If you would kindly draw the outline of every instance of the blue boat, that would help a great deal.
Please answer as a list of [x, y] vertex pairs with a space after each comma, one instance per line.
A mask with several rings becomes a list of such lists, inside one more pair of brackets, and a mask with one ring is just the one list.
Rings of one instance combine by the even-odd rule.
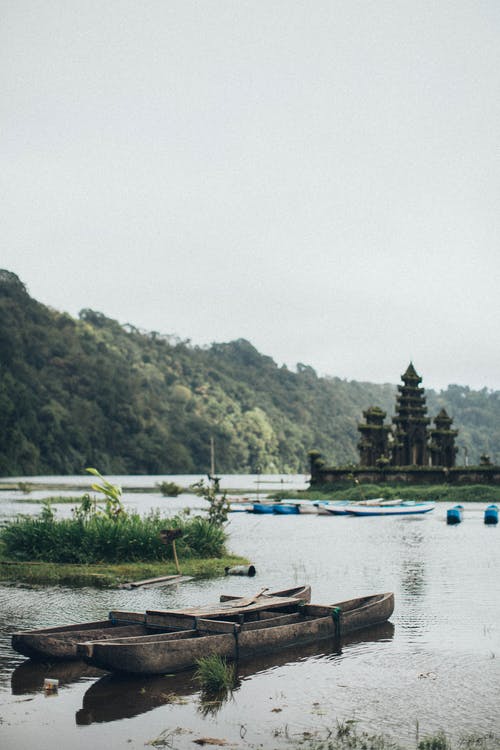
[[263, 514], [272, 514], [274, 511], [274, 504], [270, 503], [253, 503], [252, 509], [254, 513]]
[[457, 505], [447, 510], [446, 521], [448, 525], [455, 525], [461, 523], [463, 516], [463, 505]]
[[356, 516], [366, 516], [411, 515], [422, 514], [430, 512], [435, 509], [435, 502], [397, 501], [389, 501], [387, 504], [378, 506], [374, 505], [364, 505], [350, 506], [348, 513]]
[[491, 504], [485, 509], [484, 516], [484, 523], [488, 525], [496, 525], [498, 522], [498, 506], [495, 504]]
[[276, 514], [299, 514], [299, 509], [298, 505], [294, 504], [281, 503], [277, 503], [273, 505], [273, 512]]

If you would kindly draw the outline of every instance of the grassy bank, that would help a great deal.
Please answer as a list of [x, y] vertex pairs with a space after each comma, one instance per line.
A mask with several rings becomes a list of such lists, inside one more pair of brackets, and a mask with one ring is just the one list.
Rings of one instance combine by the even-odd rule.
[[[176, 573], [175, 563], [170, 561], [154, 562], [143, 562], [112, 564], [68, 564], [37, 561], [14, 561], [0, 556], [0, 581], [16, 584], [42, 585], [91, 586], [101, 588], [111, 588], [127, 582], [157, 577]], [[233, 555], [228, 555], [218, 558], [201, 558], [180, 560], [180, 567], [183, 575], [188, 575], [200, 578], [223, 576], [225, 567], [248, 564], [248, 559]]]
[[289, 498], [317, 500], [345, 500], [356, 501], [373, 498], [383, 497], [387, 499], [398, 498], [406, 500], [446, 502], [460, 503], [467, 502], [474, 502], [489, 503], [500, 502], [500, 487], [495, 487], [484, 485], [453, 486], [449, 485], [424, 485], [418, 486], [396, 485], [369, 485], [355, 486], [347, 483], [339, 484], [332, 487], [325, 486], [303, 491], [292, 492], [288, 491], [280, 491], [272, 495], [277, 499]]

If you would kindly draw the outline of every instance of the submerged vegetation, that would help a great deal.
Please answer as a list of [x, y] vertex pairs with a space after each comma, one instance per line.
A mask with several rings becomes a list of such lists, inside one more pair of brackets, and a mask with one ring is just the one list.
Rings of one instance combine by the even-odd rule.
[[338, 721], [335, 728], [323, 732], [327, 737], [319, 739], [315, 737], [305, 736], [289, 745], [294, 747], [299, 746], [304, 750], [498, 750], [500, 746], [500, 737], [492, 733], [470, 733], [462, 735], [455, 743], [443, 730], [421, 738], [417, 735], [414, 743], [401, 744], [385, 734], [379, 733], [374, 734], [364, 731], [359, 731], [354, 720]]
[[[210, 466], [210, 438], [214, 439], [218, 471], [228, 473], [307, 472], [307, 451], [315, 446], [332, 465], [357, 462], [357, 425], [365, 408], [374, 402], [390, 412], [394, 404], [395, 386], [348, 381], [333, 377], [319, 377], [312, 367], [298, 363], [294, 372], [263, 355], [243, 339], [202, 348], [169, 335], [141, 331], [129, 324], [123, 325], [91, 309], [82, 310], [78, 320], [45, 306], [30, 297], [19, 277], [7, 271], [0, 272], [0, 475], [81, 474], [85, 466], [98, 464], [106, 474], [149, 474], [206, 473]], [[445, 406], [459, 431], [460, 459], [467, 453], [472, 465], [484, 451], [494, 459], [500, 454], [500, 393], [452, 385], [440, 393], [426, 390], [430, 414]]]
[[172, 481], [163, 481], [157, 485], [162, 495], [169, 497], [176, 497], [183, 492], [183, 488], [178, 485]]

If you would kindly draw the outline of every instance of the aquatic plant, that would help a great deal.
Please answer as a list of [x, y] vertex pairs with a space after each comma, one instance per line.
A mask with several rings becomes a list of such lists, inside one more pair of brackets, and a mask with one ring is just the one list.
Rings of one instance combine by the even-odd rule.
[[419, 741], [418, 746], [417, 745], [418, 750], [451, 750], [451, 745], [446, 736], [444, 732], [440, 731], [434, 735], [425, 738]]
[[235, 665], [227, 663], [226, 659], [216, 654], [211, 654], [196, 661], [197, 667], [194, 677], [200, 685], [208, 694], [217, 695], [233, 688], [235, 683], [236, 675]]
[[158, 487], [162, 495], [168, 497], [176, 497], [183, 492], [183, 488], [178, 485], [174, 482], [170, 481], [170, 482], [164, 481], [157, 484]]

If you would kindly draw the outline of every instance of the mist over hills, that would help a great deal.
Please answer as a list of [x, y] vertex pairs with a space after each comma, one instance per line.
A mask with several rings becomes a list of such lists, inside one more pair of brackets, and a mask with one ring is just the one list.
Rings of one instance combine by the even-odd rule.
[[[267, 472], [308, 472], [307, 450], [320, 450], [328, 464], [357, 463], [358, 424], [366, 407], [377, 404], [393, 416], [397, 385], [365, 383], [318, 376], [310, 366], [298, 364], [295, 372], [263, 355], [244, 339], [202, 347], [156, 332], [144, 332], [89, 309], [81, 310], [78, 320], [33, 300], [16, 274], [0, 269], [0, 475], [74, 474], [92, 465], [107, 473], [134, 474], [198, 473], [209, 471], [211, 435], [215, 442], [217, 471], [226, 473]], [[496, 462], [500, 453], [500, 392], [452, 385], [441, 392], [426, 390], [429, 416], [433, 417], [444, 406], [458, 428], [459, 464], [468, 450], [469, 463], [475, 464], [484, 451]], [[409, 363], [401, 361], [401, 373]]]

